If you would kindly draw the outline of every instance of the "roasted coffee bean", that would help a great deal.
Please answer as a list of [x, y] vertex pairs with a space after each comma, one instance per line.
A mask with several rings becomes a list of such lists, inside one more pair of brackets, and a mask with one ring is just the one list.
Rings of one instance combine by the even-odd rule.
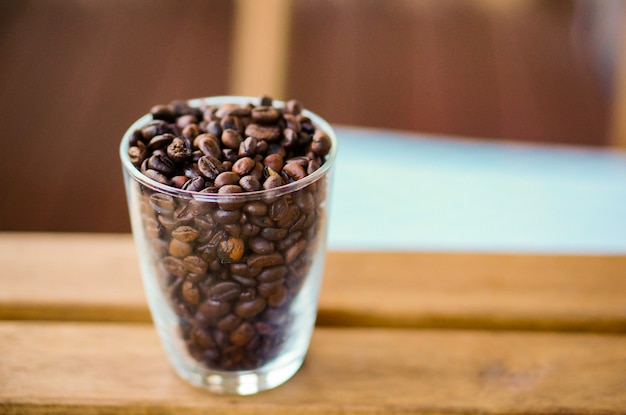
[[307, 241], [304, 239], [300, 239], [292, 246], [287, 249], [285, 253], [285, 262], [290, 263], [296, 259], [305, 249], [307, 246]]
[[181, 295], [184, 301], [191, 305], [195, 305], [199, 303], [200, 299], [200, 293], [198, 289], [195, 284], [190, 281], [184, 281], [181, 287]]
[[265, 298], [269, 297], [277, 292], [284, 284], [285, 280], [281, 278], [273, 281], [260, 283], [257, 288], [258, 293]]
[[248, 239], [248, 245], [252, 252], [259, 254], [269, 254], [275, 251], [275, 247], [273, 242], [269, 241], [262, 237], [256, 236]]
[[165, 215], [159, 215], [157, 219], [159, 223], [161, 226], [169, 231], [173, 230], [177, 225], [177, 221], [176, 220], [173, 216]]
[[171, 237], [176, 239], [182, 242], [191, 242], [195, 241], [198, 237], [199, 233], [196, 229], [190, 226], [180, 226], [172, 231]]
[[261, 124], [271, 124], [277, 121], [280, 115], [278, 110], [271, 106], [257, 106], [251, 110], [251, 118], [253, 122]]
[[250, 318], [255, 316], [263, 311], [266, 305], [266, 300], [261, 297], [257, 297], [250, 300], [243, 301], [239, 301], [235, 306], [234, 310], [236, 315], [242, 318]]
[[176, 163], [181, 163], [187, 161], [191, 157], [192, 151], [190, 147], [186, 144], [185, 140], [178, 138], [174, 138], [171, 143], [167, 147], [167, 154], [170, 159]]
[[213, 217], [216, 222], [222, 225], [228, 224], [232, 224], [236, 223], [240, 220], [241, 216], [241, 210], [229, 210], [217, 209], [214, 214]]
[[252, 157], [256, 154], [257, 146], [257, 140], [253, 137], [248, 137], [239, 145], [238, 157]]
[[173, 197], [165, 194], [159, 193], [155, 193], [150, 196], [150, 205], [156, 213], [167, 215], [172, 215], [176, 208], [176, 204]]
[[215, 342], [209, 332], [199, 327], [196, 327], [191, 330], [190, 337], [194, 343], [202, 348], [207, 349], [215, 347]]
[[298, 141], [298, 136], [296, 132], [294, 130], [290, 128], [286, 128], [283, 132], [283, 139], [282, 143], [285, 148], [292, 148], [297, 145]]
[[178, 258], [171, 256], [165, 256], [161, 261], [162, 265], [167, 272], [175, 276], [180, 278], [184, 278], [187, 273], [187, 269], [185, 268], [182, 260]]
[[288, 271], [287, 267], [283, 265], [279, 265], [275, 266], [265, 267], [263, 270], [256, 278], [259, 282], [270, 282], [282, 279], [287, 275]]
[[293, 99], [292, 99], [288, 101], [287, 102], [285, 108], [288, 113], [295, 115], [299, 115], [302, 111], [303, 108], [301, 102], [297, 100]]
[[176, 137], [175, 135], [168, 133], [160, 134], [153, 137], [149, 141], [147, 146], [147, 150], [152, 151], [159, 149], [166, 148]]
[[216, 325], [219, 330], [227, 332], [230, 332], [237, 328], [241, 324], [243, 320], [239, 317], [234, 314], [229, 314], [224, 317], [218, 321]]
[[[219, 188], [218, 194], [225, 196], [224, 198], [220, 198], [218, 202], [219, 209], [230, 211], [240, 209], [245, 203], [245, 201], [233, 199], [226, 196], [231, 195], [235, 195], [243, 193], [243, 189], [239, 185], [235, 184], [227, 184]], [[238, 183], [239, 180], [235, 181]]]
[[188, 256], [184, 258], [183, 263], [184, 268], [191, 273], [198, 274], [204, 274], [208, 269], [208, 263], [200, 257], [195, 255], [193, 256]]
[[290, 162], [285, 164], [282, 170], [291, 179], [295, 181], [303, 179], [307, 174], [305, 169], [299, 163], [295, 162]]
[[255, 166], [256, 162], [252, 158], [248, 157], [242, 157], [235, 162], [232, 167], [232, 171], [236, 173], [241, 176], [245, 175], [252, 171]]
[[272, 307], [280, 307], [284, 304], [288, 297], [289, 291], [284, 285], [280, 285], [282, 286], [277, 287], [276, 291], [271, 295], [267, 299], [267, 304]]
[[209, 299], [199, 304], [197, 309], [199, 314], [205, 319], [209, 321], [216, 321], [228, 314], [230, 310], [230, 304], [226, 302], [217, 301]]
[[282, 134], [280, 127], [275, 125], [263, 125], [255, 123], [250, 123], [245, 129], [245, 135], [254, 137], [258, 140], [264, 140], [269, 142], [278, 140]]
[[129, 159], [133, 165], [138, 166], [143, 162], [147, 154], [147, 151], [144, 144], [142, 142], [138, 142], [136, 146], [129, 147], [128, 151]]
[[248, 214], [254, 216], [263, 216], [267, 214], [268, 210], [268, 206], [261, 201], [257, 200], [248, 202], [243, 206], [243, 211]]
[[213, 180], [221, 173], [225, 170], [223, 166], [221, 161], [214, 157], [209, 155], [205, 155], [198, 160], [198, 170], [204, 177], [208, 179]]
[[241, 224], [241, 235], [244, 237], [248, 237], [257, 235], [260, 232], [261, 228], [260, 226], [248, 222]]
[[283, 185], [283, 180], [280, 175], [276, 174], [270, 174], [265, 180], [263, 183], [263, 188], [266, 190], [270, 190], [278, 187]]
[[196, 137], [201, 134], [201, 131], [198, 125], [199, 124], [190, 124], [183, 128], [183, 129], [181, 133], [184, 138], [192, 142], [193, 142]]
[[272, 170], [276, 172], [280, 172], [282, 169], [284, 165], [283, 157], [279, 154], [274, 153], [276, 154], [271, 154], [266, 157], [263, 161], [264, 166], [271, 168]]
[[243, 133], [244, 126], [240, 118], [235, 116], [227, 115], [223, 117], [220, 122], [220, 125], [223, 131], [222, 136], [226, 130], [232, 130], [238, 133]]
[[166, 176], [159, 172], [155, 170], [151, 169], [145, 169], [147, 170], [143, 171], [144, 175], [149, 178], [159, 183], [166, 185], [170, 184], [169, 180]]
[[262, 268], [276, 265], [280, 265], [284, 263], [284, 259], [280, 253], [275, 252], [271, 254], [262, 254], [264, 255], [254, 254], [250, 255], [246, 261], [249, 266], [252, 267]]
[[219, 188], [220, 188], [226, 185], [238, 185], [241, 178], [239, 174], [233, 171], [226, 171], [221, 173], [215, 178], [214, 185]]
[[244, 191], [249, 192], [261, 190], [262, 186], [258, 179], [255, 177], [251, 175], [247, 175], [243, 177], [239, 180], [239, 185]]
[[198, 192], [204, 188], [205, 186], [205, 181], [203, 177], [201, 176], [197, 176], [197, 177], [190, 179], [188, 179], [182, 187], [183, 190], [193, 191], [194, 192]]
[[294, 204], [289, 206], [287, 214], [277, 221], [277, 226], [283, 228], [289, 228], [296, 223], [299, 218], [300, 214], [299, 208]]
[[257, 267], [252, 267], [245, 263], [232, 263], [229, 267], [231, 274], [237, 274], [242, 275], [248, 277], [254, 277], [261, 273], [262, 269]]
[[176, 119], [176, 125], [181, 129], [191, 124], [195, 124], [199, 121], [198, 120], [196, 116], [191, 114], [188, 114], [180, 116]]
[[169, 251], [171, 255], [177, 257], [181, 258], [187, 256], [191, 254], [193, 250], [193, 246], [189, 243], [181, 241], [177, 239], [172, 239], [169, 245]]
[[152, 107], [150, 111], [154, 120], [161, 120], [165, 121], [169, 123], [174, 122], [175, 118], [175, 115], [170, 106], [166, 105], [159, 104]]
[[283, 228], [277, 228], [270, 227], [261, 229], [260, 234], [262, 237], [270, 241], [279, 241], [285, 238], [288, 234], [288, 230]]
[[253, 337], [254, 337], [256, 333], [254, 327], [250, 322], [245, 321], [231, 333], [230, 337], [230, 341], [237, 346], [241, 346], [245, 345], [250, 342]]
[[245, 250], [245, 246], [243, 240], [239, 238], [232, 236], [224, 240], [222, 240], [218, 246], [218, 255], [222, 263], [228, 263], [240, 261], [243, 256]]
[[229, 149], [238, 150], [243, 140], [239, 132], [231, 128], [228, 128], [223, 130], [221, 137], [221, 141], [224, 146]]
[[189, 179], [185, 176], [178, 175], [171, 178], [170, 181], [171, 185], [177, 188], [181, 188], [182, 189], [185, 184], [188, 180]]
[[208, 299], [216, 301], [225, 302], [238, 298], [241, 292], [241, 288], [239, 284], [232, 282], [225, 281], [223, 282], [219, 282], [211, 286], [205, 293]]
[[285, 197], [281, 197], [271, 204], [269, 208], [269, 214], [271, 219], [278, 222], [286, 218], [289, 213], [290, 206], [289, 203]]
[[253, 287], [259, 284], [258, 283], [253, 277], [248, 277], [241, 275], [235, 274], [231, 274], [231, 278], [238, 283], [243, 287]]
[[205, 155], [211, 156], [217, 159], [221, 158], [222, 152], [219, 139], [213, 134], [206, 133], [197, 136], [194, 140], [194, 146], [196, 147]]

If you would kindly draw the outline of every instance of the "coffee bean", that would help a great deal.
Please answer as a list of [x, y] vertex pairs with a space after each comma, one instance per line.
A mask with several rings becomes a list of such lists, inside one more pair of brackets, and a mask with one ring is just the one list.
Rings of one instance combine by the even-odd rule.
[[189, 304], [194, 305], [198, 304], [200, 300], [200, 294], [198, 288], [190, 281], [184, 281], [181, 287], [181, 294], [185, 302]]
[[260, 232], [262, 237], [270, 241], [279, 241], [283, 239], [287, 236], [288, 230], [283, 228], [276, 228], [270, 227], [268, 228], [263, 228]]
[[257, 140], [274, 141], [278, 140], [281, 136], [281, 131], [280, 127], [272, 125], [263, 125], [254, 123], [250, 123], [245, 129], [245, 135], [255, 137]]
[[239, 182], [240, 187], [245, 191], [248, 192], [256, 191], [261, 190], [262, 187], [261, 184], [257, 178], [251, 175], [247, 175], [247, 176], [242, 177]]
[[295, 181], [303, 179], [306, 175], [306, 170], [299, 164], [295, 162], [292, 162], [285, 164], [282, 170], [291, 179]]
[[171, 256], [165, 256], [161, 261], [162, 265], [167, 272], [175, 276], [180, 278], [184, 278], [187, 273], [187, 269], [185, 268], [182, 260], [178, 258]]
[[256, 154], [257, 148], [257, 140], [253, 137], [248, 137], [239, 145], [238, 157], [252, 157]]
[[313, 135], [311, 145], [311, 149], [316, 155], [320, 156], [324, 156], [328, 154], [330, 150], [331, 146], [331, 141], [327, 134], [321, 130], [317, 130]]
[[188, 179], [182, 187], [183, 190], [198, 192], [204, 188], [205, 186], [205, 182], [203, 177], [199, 176], [191, 179]]
[[245, 248], [243, 241], [239, 238], [235, 237], [228, 237], [230, 238], [221, 241], [218, 247], [218, 255], [220, 259], [223, 263], [227, 263], [236, 262], [240, 260], [243, 256]]
[[222, 152], [219, 139], [213, 134], [205, 133], [197, 136], [194, 140], [194, 146], [197, 148], [205, 155], [211, 156], [217, 159], [217, 158], [221, 157], [221, 152]]
[[147, 145], [147, 150], [152, 152], [158, 149], [165, 148], [172, 143], [172, 142], [176, 137], [175, 135], [168, 133], [156, 135], [150, 139]]
[[234, 310], [236, 315], [242, 318], [250, 318], [255, 316], [263, 311], [266, 305], [266, 300], [261, 297], [257, 297], [250, 300], [245, 301], [241, 301], [236, 304]]
[[256, 162], [252, 158], [248, 157], [242, 157], [235, 162], [232, 167], [232, 171], [236, 173], [241, 176], [244, 176], [250, 172], [255, 166]]
[[177, 163], [185, 162], [190, 158], [192, 153], [191, 148], [184, 142], [186, 141], [179, 138], [174, 138], [171, 143], [167, 147], [167, 154], [169, 158], [173, 161]]
[[248, 246], [254, 253], [259, 254], [269, 254], [274, 252], [275, 248], [273, 243], [262, 237], [255, 236], [248, 239]]
[[271, 254], [253, 254], [249, 256], [247, 260], [247, 264], [251, 267], [258, 267], [262, 268], [270, 266], [279, 265], [284, 264], [284, 259], [280, 254], [275, 252]]
[[220, 188], [226, 185], [237, 185], [241, 178], [239, 174], [233, 171], [226, 171], [221, 173], [215, 178], [214, 185], [219, 188]]
[[274, 153], [276, 154], [271, 154], [266, 157], [263, 162], [264, 166], [266, 166], [270, 168], [276, 172], [280, 172], [282, 169], [284, 165], [283, 157], [279, 154]]
[[200, 274], [204, 274], [208, 269], [208, 263], [200, 257], [194, 255], [192, 256], [188, 256], [184, 258], [183, 263], [184, 268], [191, 273]]
[[271, 266], [264, 268], [262, 272], [258, 274], [259, 275], [255, 278], [259, 281], [264, 283], [269, 282], [275, 281], [284, 278], [287, 274], [288, 270], [286, 266], [282, 265], [278, 265], [276, 266]]
[[286, 198], [282, 197], [270, 205], [269, 210], [269, 214], [271, 219], [275, 221], [280, 221], [287, 217], [290, 208], [289, 203]]
[[205, 155], [198, 160], [198, 169], [201, 174], [206, 178], [213, 180], [221, 173], [225, 170], [222, 164], [218, 159], [214, 157], [209, 155]]
[[199, 304], [197, 309], [199, 314], [205, 319], [209, 321], [216, 321], [228, 314], [230, 310], [230, 304], [226, 302], [217, 301], [208, 299], [204, 302]]
[[247, 344], [253, 338], [256, 333], [254, 327], [250, 322], [245, 321], [231, 333], [230, 337], [230, 341], [234, 344], [238, 346], [242, 346]]
[[151, 169], [146, 169], [143, 173], [145, 174], [144, 175], [153, 180], [159, 183], [166, 185], [170, 184], [169, 180], [166, 176], [159, 172], [155, 170]]
[[219, 282], [211, 286], [205, 293], [208, 299], [216, 301], [225, 302], [235, 299], [241, 294], [241, 288], [239, 284], [232, 282], [224, 281], [226, 282]]
[[[239, 209], [243, 206], [245, 202], [240, 200], [231, 200], [227, 198], [221, 198], [218, 203], [219, 209], [231, 211], [234, 210]], [[219, 188], [218, 194], [226, 196], [229, 195], [234, 195], [242, 193], [243, 189], [239, 185], [235, 184], [227, 184]]]
[[150, 205], [156, 213], [167, 215], [172, 215], [176, 208], [176, 204], [173, 197], [165, 194], [159, 193], [155, 193], [150, 196]]
[[221, 141], [224, 146], [229, 149], [238, 150], [243, 140], [240, 134], [235, 130], [228, 128], [223, 130], [221, 137]]
[[263, 216], [267, 214], [268, 208], [266, 204], [258, 200], [254, 200], [256, 201], [251, 201], [246, 203], [243, 207], [243, 211], [249, 215], [258, 216]]
[[258, 106], [253, 108], [251, 112], [251, 118], [253, 122], [261, 124], [271, 124], [277, 121], [280, 115], [280, 113], [274, 107], [270, 106]]
[[180, 226], [172, 231], [172, 237], [182, 242], [192, 242], [197, 239], [199, 234], [198, 230], [197, 230], [190, 226]]
[[172, 239], [169, 245], [169, 251], [172, 256], [181, 258], [187, 256], [191, 254], [193, 250], [193, 246], [189, 243], [181, 241], [177, 239]]

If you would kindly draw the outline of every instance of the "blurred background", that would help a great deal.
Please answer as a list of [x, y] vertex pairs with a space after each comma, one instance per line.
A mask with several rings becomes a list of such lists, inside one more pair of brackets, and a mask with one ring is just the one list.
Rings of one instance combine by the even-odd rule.
[[223, 94], [270, 95], [278, 99], [298, 98], [305, 106], [335, 124], [536, 143], [625, 148], [626, 81], [622, 30], [626, 9], [624, 0], [200, 0], [0, 0], [0, 109], [2, 128], [0, 155], [0, 231], [71, 231], [126, 232], [130, 230], [118, 153], [119, 140], [128, 126], [154, 104], [180, 99]]

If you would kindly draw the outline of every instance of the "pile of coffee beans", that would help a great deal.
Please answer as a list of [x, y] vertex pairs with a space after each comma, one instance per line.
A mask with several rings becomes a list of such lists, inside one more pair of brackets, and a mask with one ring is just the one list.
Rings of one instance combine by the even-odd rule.
[[[181, 334], [190, 356], [207, 367], [222, 370], [245, 370], [258, 368], [276, 358], [288, 338], [294, 317], [290, 307], [305, 282], [317, 247], [318, 233], [325, 220], [326, 179], [322, 177], [294, 191], [281, 193], [279, 187], [305, 178], [320, 168], [327, 160], [331, 145], [330, 137], [302, 113], [302, 105], [295, 99], [277, 107], [269, 97], [261, 97], [258, 104], [229, 104], [197, 107], [178, 101], [151, 108], [152, 121], [132, 133], [129, 140], [128, 154], [131, 161], [144, 175], [168, 187], [185, 190], [180, 196], [156, 190], [154, 186], [141, 185], [143, 227], [157, 265], [159, 283], [171, 307], [178, 315]], [[217, 194], [216, 202], [195, 196], [203, 194]], [[265, 191], [257, 198], [245, 198], [247, 193]]]

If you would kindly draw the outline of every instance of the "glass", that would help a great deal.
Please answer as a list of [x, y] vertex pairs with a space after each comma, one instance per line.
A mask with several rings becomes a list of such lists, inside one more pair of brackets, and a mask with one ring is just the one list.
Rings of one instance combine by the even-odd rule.
[[[153, 120], [149, 113], [130, 126], [121, 141], [120, 152], [133, 235], [138, 253], [144, 288], [154, 323], [171, 363], [178, 375], [193, 385], [218, 393], [252, 394], [281, 385], [298, 371], [306, 355], [316, 318], [318, 298], [326, 254], [327, 217], [331, 180], [331, 172], [337, 149], [336, 135], [330, 125], [314, 113], [305, 110], [301, 112], [330, 138], [333, 147], [322, 165], [304, 178], [269, 190], [229, 194], [191, 192], [162, 184], [145, 176], [131, 163], [128, 150], [133, 134]], [[259, 104], [256, 98], [225, 96], [191, 100], [187, 103], [193, 107], [219, 106], [223, 104]], [[281, 101], [273, 101], [275, 107], [285, 106]]]

